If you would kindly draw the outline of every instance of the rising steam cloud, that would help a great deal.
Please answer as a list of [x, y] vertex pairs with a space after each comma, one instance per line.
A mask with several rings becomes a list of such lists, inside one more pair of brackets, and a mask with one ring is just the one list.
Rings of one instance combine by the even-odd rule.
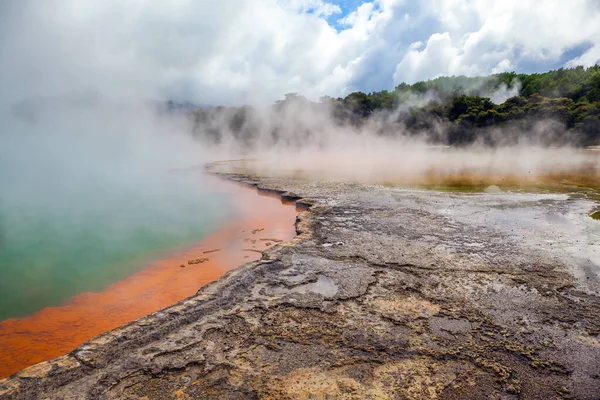
[[[398, 114], [405, 112], [413, 105], [419, 106], [432, 97], [416, 96], [411, 100], [412, 104], [403, 103], [397, 109], [372, 115], [358, 123], [340, 119], [334, 103], [315, 103], [298, 96], [292, 96], [273, 107], [211, 110], [204, 110], [195, 115], [195, 135], [205, 146], [213, 148], [213, 159], [250, 158], [254, 160], [232, 166], [233, 170], [269, 175], [342, 181], [347, 180], [376, 183], [511, 185], [517, 184], [558, 183], [598, 186], [600, 182], [600, 158], [597, 150], [579, 148], [576, 137], [557, 122], [550, 120], [540, 120], [525, 132], [517, 127], [492, 127], [479, 132], [481, 139], [467, 146], [453, 147], [440, 144], [447, 134], [445, 127], [433, 120], [429, 121], [430, 129], [425, 132], [408, 131], [397, 118]], [[498, 96], [511, 96], [520, 85], [516, 82], [511, 88], [501, 87]]]
[[[181, 2], [178, 7], [162, 2], [78, 2], [13, 1], [0, 3], [0, 125], [0, 273], [1, 310], [10, 310], [27, 300], [31, 308], [61, 301], [78, 292], [95, 288], [129, 273], [121, 268], [104, 269], [107, 260], [118, 267], [135, 252], [171, 246], [200, 236], [227, 214], [227, 204], [204, 187], [202, 176], [168, 172], [211, 161], [242, 157], [260, 160], [232, 166], [246, 172], [292, 177], [384, 183], [478, 182], [489, 183], [544, 181], [598, 185], [599, 157], [596, 151], [578, 149], [569, 134], [553, 121], [540, 121], [524, 136], [518, 127], [488, 129], [472, 145], [455, 148], [440, 145], [450, 133], [435, 117], [422, 121], [427, 130], [408, 130], [399, 117], [437, 98], [431, 93], [411, 97], [395, 110], [364, 116], [349, 115], [332, 102], [315, 103], [297, 96], [274, 107], [264, 106], [282, 87], [319, 97], [330, 89], [338, 95], [351, 77], [345, 75], [352, 65], [352, 57], [338, 76], [337, 59], [328, 59], [328, 63], [314, 63], [328, 52], [295, 39], [317, 27], [320, 35], [307, 38], [320, 44], [343, 37], [314, 16], [281, 11], [276, 2], [238, 2], [241, 18], [255, 32], [256, 22], [244, 19], [257, 3], [258, 19], [267, 14], [274, 25], [253, 39], [254, 46], [246, 46], [244, 32], [213, 37], [220, 26], [237, 26], [237, 19], [226, 23], [212, 15], [217, 3]], [[281, 46], [271, 41], [270, 54], [261, 53], [266, 38], [272, 39], [281, 28], [279, 16], [296, 23], [284, 48], [297, 44], [307, 51], [292, 54], [303, 62], [286, 69], [287, 61], [275, 60]], [[204, 107], [192, 113], [167, 110], [163, 104], [172, 97], [198, 100], [205, 104], [251, 102], [252, 106], [237, 108]], [[286, 73], [279, 75], [263, 64], [249, 65], [238, 54], [268, 59]], [[518, 81], [490, 95], [497, 103], [519, 92]], [[43, 289], [54, 280], [63, 287], [58, 299]], [[230, 17], [229, 6], [219, 8], [223, 21]], [[220, 46], [227, 46], [227, 57], [221, 57]], [[210, 23], [198, 25], [197, 18], [204, 18]], [[344, 55], [346, 46], [339, 45], [339, 54]], [[307, 65], [311, 66], [310, 73], [301, 75]], [[67, 269], [60, 275], [55, 266]], [[230, 75], [220, 74], [225, 66]]]
[[202, 147], [189, 136], [186, 119], [160, 112], [154, 104], [125, 104], [100, 98], [55, 99], [34, 101], [1, 115], [3, 130], [0, 142], [0, 251], [0, 319], [23, 316], [49, 305], [59, 305], [77, 293], [101, 290], [110, 284], [134, 273], [159, 252], [168, 250], [200, 240], [229, 215], [228, 199], [206, 188], [202, 174], [198, 172], [171, 172], [180, 167], [199, 164], [204, 159]]

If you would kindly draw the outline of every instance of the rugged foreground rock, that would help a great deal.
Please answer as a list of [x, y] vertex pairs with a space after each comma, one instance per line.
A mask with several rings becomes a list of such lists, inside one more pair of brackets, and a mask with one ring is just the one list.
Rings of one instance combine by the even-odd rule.
[[265, 252], [262, 260], [245, 265], [199, 291], [196, 296], [91, 340], [66, 356], [27, 369], [0, 383], [0, 399], [254, 399], [361, 399], [507, 399], [600, 398], [600, 303], [599, 290], [600, 224], [587, 216], [594, 205], [591, 201], [574, 196], [551, 194], [451, 194], [350, 184], [324, 184], [278, 179], [259, 179], [229, 174], [227, 178], [255, 184], [311, 207], [297, 218], [298, 237], [291, 243], [283, 243]]

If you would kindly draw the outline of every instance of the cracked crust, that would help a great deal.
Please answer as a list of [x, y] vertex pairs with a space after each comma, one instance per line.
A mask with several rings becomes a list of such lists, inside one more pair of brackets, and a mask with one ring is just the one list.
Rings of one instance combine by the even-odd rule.
[[[330, 185], [228, 174], [224, 177], [261, 187], [311, 208], [297, 216], [297, 238], [267, 250], [261, 260], [241, 267], [201, 289], [196, 296], [93, 339], [66, 356], [34, 366], [0, 382], [1, 399], [257, 399], [387, 399], [573, 398], [594, 400], [600, 392], [600, 302], [594, 280], [578, 280], [572, 273], [572, 263], [525, 240], [520, 240], [501, 227], [478, 223], [481, 213], [491, 215], [495, 207], [466, 205], [463, 198], [352, 184]], [[579, 207], [577, 201], [545, 201], [544, 206], [558, 210]], [[514, 202], [497, 197], [492, 200], [500, 207]], [[484, 195], [468, 199], [477, 204], [488, 201]]]

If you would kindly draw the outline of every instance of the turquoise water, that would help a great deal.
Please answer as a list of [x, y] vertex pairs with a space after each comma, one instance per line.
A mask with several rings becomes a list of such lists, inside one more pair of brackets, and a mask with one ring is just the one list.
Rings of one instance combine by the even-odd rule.
[[4, 201], [1, 207], [2, 223], [2, 249], [0, 253], [0, 320], [11, 317], [25, 316], [46, 306], [59, 305], [75, 294], [88, 291], [99, 291], [111, 283], [121, 280], [135, 272], [158, 251], [173, 248], [201, 238], [216, 225], [223, 214], [214, 194], [196, 193], [197, 197], [179, 196], [177, 192], [159, 197], [146, 198], [140, 193], [116, 193], [104, 192], [98, 187], [97, 193], [89, 191], [100, 197], [105, 204], [89, 203], [86, 198], [68, 199], [68, 204], [80, 203], [77, 208], [39, 209], [37, 202]]
[[44, 307], [60, 305], [76, 293], [100, 290], [135, 273], [159, 252], [185, 245], [202, 238], [226, 217], [229, 209], [227, 198], [206, 188], [201, 172], [168, 172], [168, 166], [173, 164], [173, 156], [180, 145], [154, 138], [141, 142], [137, 139], [111, 142], [115, 136], [107, 135], [99, 139], [94, 135], [68, 135], [55, 133], [60, 126], [51, 125], [51, 135], [38, 125], [27, 126], [1, 138], [0, 154], [0, 320], [28, 315]]

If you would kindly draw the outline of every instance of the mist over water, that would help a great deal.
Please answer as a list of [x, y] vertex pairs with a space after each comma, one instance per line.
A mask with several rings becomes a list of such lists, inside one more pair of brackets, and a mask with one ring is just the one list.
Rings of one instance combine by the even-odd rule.
[[[541, 119], [526, 136], [517, 128], [486, 128], [483, 136], [495, 146], [479, 144], [459, 148], [435, 147], [449, 134], [439, 120], [424, 116], [428, 132], [408, 129], [404, 122], [412, 106], [425, 105], [436, 98], [430, 93], [409, 97], [395, 109], [376, 115], [364, 115], [337, 108], [334, 102], [314, 103], [318, 95], [339, 95], [328, 88], [344, 87], [342, 80], [334, 86], [310, 72], [302, 79], [304, 68], [289, 68], [289, 59], [275, 63], [291, 73], [278, 76], [268, 50], [271, 39], [294, 45], [273, 45], [273, 49], [286, 48], [318, 67], [322, 52], [302, 51], [288, 38], [268, 29], [266, 36], [215, 34], [220, 28], [237, 29], [239, 21], [219, 22], [236, 8], [243, 15], [253, 16], [246, 7], [227, 7], [214, 15], [216, 4], [197, 2], [168, 3], [92, 1], [65, 1], [59, 5], [45, 1], [16, 1], [0, 5], [0, 87], [0, 319], [25, 315], [46, 306], [61, 304], [76, 293], [98, 290], [131, 274], [155, 254], [199, 239], [231, 213], [226, 199], [208, 189], [200, 173], [185, 168], [220, 159], [259, 157], [260, 161], [232, 167], [248, 172], [289, 177], [396, 184], [443, 183], [564, 182], [600, 187], [599, 153], [574, 148], [570, 133], [559, 124]], [[191, 113], [166, 112], [148, 99], [187, 101], [208, 105]], [[492, 93], [492, 101], [499, 103], [519, 93], [519, 81]], [[276, 94], [304, 90], [311, 94], [312, 101], [295, 96], [267, 107]], [[338, 60], [333, 60], [334, 76], [343, 71]], [[215, 106], [248, 103], [249, 107], [219, 107]], [[284, 21], [279, 12], [266, 21]], [[297, 31], [312, 41], [305, 26]], [[248, 28], [256, 34], [254, 21]], [[222, 49], [232, 57], [221, 57]], [[255, 38], [254, 46], [245, 42]]]
[[[576, 135], [551, 119], [542, 119], [533, 123], [529, 129], [507, 126], [492, 126], [480, 131], [480, 139], [461, 146], [446, 146], [447, 128], [432, 121], [434, 128], [426, 131], [410, 131], [396, 117], [409, 104], [401, 104], [396, 110], [377, 113], [358, 121], [340, 118], [338, 111], [328, 103], [316, 103], [299, 98], [291, 97], [270, 108], [252, 108], [221, 110], [200, 110], [195, 116], [194, 134], [202, 142], [221, 152], [221, 158], [240, 158], [246, 161], [219, 167], [229, 171], [293, 178], [403, 185], [517, 185], [521, 186], [544, 185], [573, 185], [600, 189], [600, 152], [596, 149], [585, 149], [578, 144]], [[417, 105], [422, 99], [414, 99]]]
[[151, 105], [133, 106], [100, 101], [93, 104], [67, 104], [57, 101], [34, 106], [27, 118], [8, 112], [1, 117], [3, 129], [0, 146], [0, 272], [0, 319], [24, 316], [46, 306], [60, 305], [76, 293], [99, 290], [134, 273], [162, 250], [171, 250], [202, 238], [229, 215], [228, 199], [206, 187], [201, 172], [173, 171], [177, 168], [200, 164], [203, 158], [201, 147], [192, 141], [186, 131], [185, 120], [157, 113]]
[[123, 102], [99, 96], [71, 95], [66, 97], [36, 98], [17, 104], [1, 115], [3, 128], [0, 146], [0, 274], [0, 319], [23, 316], [47, 306], [59, 305], [77, 293], [99, 290], [134, 273], [161, 250], [172, 250], [201, 238], [231, 213], [225, 198], [207, 189], [199, 169], [188, 169], [211, 160], [251, 157], [259, 160], [230, 166], [228, 170], [296, 178], [388, 184], [463, 185], [494, 185], [563, 183], [600, 188], [600, 158], [597, 151], [578, 149], [563, 140], [549, 147], [547, 138], [557, 136], [542, 120], [526, 141], [501, 129], [490, 133], [497, 137], [499, 145], [490, 147], [480, 143], [456, 148], [432, 145], [426, 135], [410, 134], [384, 116], [376, 116], [361, 124], [340, 124], [331, 109], [293, 101], [272, 109], [256, 109], [237, 122], [237, 129], [232, 131], [232, 120], [227, 115], [205, 120], [200, 124], [187, 113], [169, 111], [147, 101]]
[[363, 146], [332, 149], [304, 149], [292, 154], [282, 152], [266, 151], [246, 160], [218, 167], [224, 171], [300, 179], [312, 179], [335, 182], [351, 181], [374, 184], [393, 185], [413, 185], [429, 187], [478, 187], [483, 190], [486, 186], [498, 185], [510, 188], [519, 187], [533, 189], [554, 188], [558, 185], [585, 187], [600, 190], [600, 155], [598, 151], [572, 148], [548, 148], [533, 146], [491, 148], [451, 148], [421, 144], [401, 144], [390, 142], [381, 142]]

